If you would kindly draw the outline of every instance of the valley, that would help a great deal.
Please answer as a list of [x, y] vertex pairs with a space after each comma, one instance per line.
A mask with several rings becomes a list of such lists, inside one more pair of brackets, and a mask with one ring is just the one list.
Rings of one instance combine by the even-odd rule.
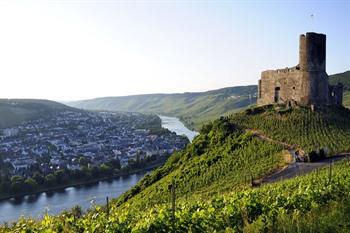
[[179, 136], [161, 127], [161, 120], [158, 116], [135, 113], [100, 112], [88, 112], [67, 107], [49, 112], [11, 127], [1, 129], [0, 134], [0, 198], [5, 199], [10, 197], [46, 191], [89, 182], [124, 174], [128, 174], [151, 165], [161, 165], [172, 152], [180, 150], [190, 141], [185, 137]]
[[[108, 97], [70, 102], [66, 103], [70, 106], [82, 109], [139, 112], [157, 114], [177, 117], [190, 129], [200, 130], [203, 124], [207, 123], [221, 116], [227, 116], [233, 113], [239, 112], [247, 108], [256, 104], [257, 85], [230, 87], [205, 92], [174, 94], [156, 94], [114, 97]], [[350, 84], [348, 80], [350, 80], [350, 70], [342, 73], [330, 75], [329, 82], [335, 86], [338, 82], [344, 83], [344, 106], [350, 107]]]
[[[248, 109], [244, 112], [221, 118], [203, 126], [200, 134], [183, 150], [172, 154], [164, 165], [148, 174], [129, 190], [110, 203], [108, 209], [104, 206], [96, 206], [82, 216], [77, 216], [73, 210], [54, 216], [46, 216], [41, 220], [22, 219], [12, 226], [0, 228], [4, 232], [13, 231], [24, 226], [31, 230], [60, 229], [73, 232], [94, 229], [98, 226], [105, 230], [142, 232], [175, 231], [181, 232], [194, 231], [202, 232], [223, 231], [273, 231], [295, 232], [297, 223], [300, 230], [307, 231], [330, 227], [342, 231], [347, 229], [348, 218], [346, 214], [350, 205], [348, 193], [350, 189], [349, 170], [349, 160], [336, 161], [338, 153], [348, 150], [348, 143], [340, 143], [348, 138], [350, 110], [340, 107], [329, 107], [317, 108], [313, 111], [309, 107], [290, 108], [283, 106], [266, 106]], [[331, 169], [317, 163], [305, 174], [301, 173], [275, 180], [272, 184], [263, 184], [256, 188], [252, 181], [260, 179], [288, 165], [283, 156], [287, 152], [290, 144], [305, 151], [303, 155], [306, 159], [318, 160], [326, 157], [335, 159]], [[176, 205], [175, 216], [172, 215], [170, 186], [176, 184]], [[262, 132], [268, 137], [275, 140], [265, 140], [247, 129]], [[304, 131], [304, 124], [310, 125], [310, 130]], [[337, 215], [337, 225], [330, 222]], [[313, 140], [322, 137], [327, 139], [323, 141]], [[288, 132], [278, 137], [279, 132]], [[327, 146], [330, 150], [319, 150]]]

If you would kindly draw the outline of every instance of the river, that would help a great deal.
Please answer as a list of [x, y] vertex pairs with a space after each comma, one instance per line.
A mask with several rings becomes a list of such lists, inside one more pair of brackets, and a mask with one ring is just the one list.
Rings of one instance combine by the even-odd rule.
[[[101, 181], [94, 184], [65, 188], [60, 191], [39, 193], [34, 195], [29, 195], [16, 199], [12, 198], [7, 200], [0, 201], [0, 223], [15, 221], [21, 216], [39, 218], [46, 212], [50, 214], [57, 214], [76, 205], [80, 205], [84, 211], [95, 204], [104, 204], [107, 196], [111, 198], [114, 198], [119, 196], [137, 183], [146, 173], [140, 173], [127, 176], [121, 177], [107, 181]], [[197, 133], [189, 130], [176, 118], [172, 117], [160, 116], [162, 122], [162, 126], [180, 135], [186, 135], [191, 141]]]
[[195, 136], [198, 135], [198, 132], [192, 131], [187, 128], [179, 119], [175, 117], [171, 117], [159, 115], [162, 121], [162, 127], [165, 128], [169, 129], [169, 130], [174, 132], [179, 135], [186, 135], [191, 142]]

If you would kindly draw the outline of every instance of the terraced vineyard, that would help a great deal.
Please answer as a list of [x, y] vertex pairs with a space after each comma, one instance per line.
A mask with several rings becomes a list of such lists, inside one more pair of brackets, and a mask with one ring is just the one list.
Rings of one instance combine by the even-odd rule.
[[239, 114], [234, 115], [230, 117], [230, 121], [245, 128], [254, 129], [259, 131], [273, 139], [295, 145], [301, 148], [307, 152], [315, 151], [316, 152], [322, 149], [326, 151], [327, 155], [331, 156], [341, 152], [346, 152], [350, 151], [350, 110], [343, 107], [330, 106], [318, 107], [314, 112], [308, 107], [300, 107], [296, 109], [290, 109], [282, 107], [276, 110], [274, 106], [266, 106], [258, 108], [249, 109]]
[[163, 194], [168, 191], [169, 185], [175, 180], [177, 187], [177, 196], [183, 199], [194, 198], [206, 198], [218, 193], [222, 193], [234, 190], [240, 190], [250, 184], [252, 179], [259, 178], [284, 165], [285, 163], [282, 157], [283, 151], [283, 147], [278, 144], [271, 143], [260, 140], [249, 133], [245, 133], [238, 129], [226, 119], [223, 118], [205, 126], [201, 135], [196, 137], [194, 141], [184, 151], [173, 154], [164, 166], [156, 170], [151, 174], [147, 176], [134, 187], [120, 197], [116, 203], [123, 207], [124, 203], [141, 207], [150, 206], [168, 201], [169, 197]]
[[87, 214], [81, 217], [76, 216], [76, 212], [67, 212], [59, 216], [45, 216], [43, 220], [38, 221], [23, 219], [11, 226], [4, 226], [0, 228], [0, 232], [216, 232], [240, 232], [244, 231], [253, 232], [348, 232], [350, 218], [348, 214], [350, 207], [350, 164], [347, 160], [332, 167], [332, 176], [330, 176], [329, 169], [324, 169], [305, 176], [255, 189], [250, 189], [238, 192], [234, 192], [220, 196], [215, 195], [211, 199], [204, 201], [180, 201], [177, 205], [174, 220], [171, 213], [170, 203], [159, 204], [147, 209], [124, 208], [120, 209], [114, 205], [110, 206], [109, 215], [106, 208], [96, 207]]
[[[227, 117], [223, 117], [203, 127], [200, 134], [184, 151], [173, 154], [164, 166], [144, 177], [137, 185], [117, 199], [112, 201], [108, 207], [95, 206], [83, 216], [77, 207], [58, 216], [46, 216], [41, 220], [22, 219], [12, 225], [4, 225], [0, 227], [0, 232], [348, 232], [350, 219], [350, 160], [345, 160], [338, 163], [331, 168], [324, 168], [306, 176], [302, 176], [257, 188], [251, 188], [252, 180], [260, 178], [285, 165], [283, 158], [284, 148], [278, 143], [271, 142], [255, 136], [244, 129], [255, 129], [275, 140], [295, 144], [308, 151], [327, 148], [330, 155], [349, 149], [350, 129], [350, 110], [340, 107], [321, 107], [312, 112], [310, 108], [287, 109], [281, 106], [276, 108], [269, 106], [247, 110], [243, 113]], [[174, 181], [176, 185], [176, 215], [172, 215], [170, 188]]]

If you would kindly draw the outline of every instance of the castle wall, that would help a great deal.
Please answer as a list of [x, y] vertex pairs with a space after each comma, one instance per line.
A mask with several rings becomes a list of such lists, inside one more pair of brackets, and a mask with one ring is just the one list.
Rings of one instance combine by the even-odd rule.
[[[286, 103], [290, 101], [303, 102], [307, 101], [308, 97], [308, 89], [307, 80], [305, 80], [303, 72], [294, 68], [279, 70], [271, 70], [262, 72], [261, 79], [259, 87], [259, 93], [261, 94], [258, 99], [258, 105], [265, 105], [275, 103]], [[280, 98], [276, 99], [276, 92], [279, 88], [279, 97]]]
[[306, 33], [306, 35], [301, 35], [299, 41], [299, 63], [296, 67], [276, 70], [270, 70], [262, 72], [259, 82], [258, 99], [258, 105], [264, 105], [278, 103], [295, 103], [303, 105], [307, 105], [338, 104], [342, 104], [342, 86], [330, 86], [328, 82], [328, 76], [325, 70], [326, 66], [326, 37], [324, 34], [310, 33]]

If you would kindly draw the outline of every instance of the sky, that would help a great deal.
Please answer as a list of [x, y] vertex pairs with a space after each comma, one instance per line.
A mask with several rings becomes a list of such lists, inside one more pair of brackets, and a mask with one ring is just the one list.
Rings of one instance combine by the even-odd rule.
[[350, 1], [309, 1], [305, 0], [285, 1], [219, 1], [190, 0], [186, 1], [143, 1], [83, 0], [62, 1], [0, 0], [0, 98], [36, 98], [62, 101], [88, 99], [97, 97], [155, 93], [175, 93], [203, 91], [232, 86], [256, 84], [263, 70], [297, 66], [299, 35], [309, 31], [321, 32], [327, 35], [327, 73], [332, 74], [350, 70]]

